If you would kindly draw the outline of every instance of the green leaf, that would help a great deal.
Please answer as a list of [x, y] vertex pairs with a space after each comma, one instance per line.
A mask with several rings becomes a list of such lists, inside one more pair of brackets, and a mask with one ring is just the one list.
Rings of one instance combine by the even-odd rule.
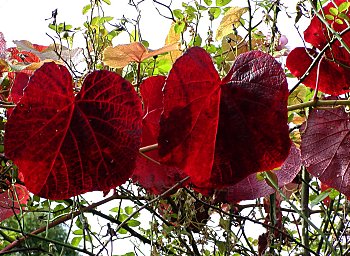
[[341, 3], [338, 7], [338, 12], [343, 13], [341, 12], [345, 12], [349, 9], [350, 5], [350, 2], [345, 2]]
[[337, 196], [338, 197], [340, 193], [340, 192], [333, 188], [330, 189], [330, 194], [329, 195], [330, 199], [335, 200]]
[[325, 190], [327, 191], [324, 191], [314, 198], [310, 203], [311, 208], [317, 205], [328, 196], [330, 195], [330, 191], [329, 190]]
[[83, 235], [83, 233], [84, 233], [82, 229], [78, 229], [78, 230], [73, 231], [73, 234], [78, 235]]
[[101, 0], [104, 2], [109, 5], [111, 5], [111, 1], [109, 0]]
[[71, 242], [71, 245], [75, 247], [79, 247], [78, 246], [80, 243], [83, 237], [81, 236], [77, 236], [79, 237], [74, 237]]
[[332, 15], [328, 14], [324, 16], [326, 17], [325, 18], [328, 20], [333, 20], [336, 18]]
[[175, 33], [179, 34], [183, 32], [184, 32], [186, 24], [184, 23], [186, 22], [181, 21], [179, 22], [177, 22], [174, 27]]
[[128, 226], [132, 227], [136, 227], [140, 225], [142, 223], [140, 221], [136, 220], [129, 220], [127, 223]]
[[337, 8], [333, 7], [332, 6], [329, 10], [330, 14], [334, 15], [335, 16], [339, 15], [337, 14], [339, 13]]
[[205, 4], [209, 6], [212, 5], [212, 0], [204, 0]]
[[120, 228], [118, 231], [118, 233], [124, 235], [128, 233], [128, 231], [123, 228]]
[[124, 210], [118, 207], [113, 207], [113, 208], [108, 211], [115, 212], [119, 212], [119, 208], [121, 213], [124, 212], [122, 211]]
[[82, 10], [82, 14], [85, 15], [91, 8], [91, 4], [87, 4], [89, 5], [84, 6]]
[[222, 7], [220, 6], [225, 6], [231, 2], [231, 0], [216, 0], [216, 5]]
[[177, 9], [174, 9], [176, 10], [173, 10], [173, 14], [177, 19], [181, 20], [185, 17], [184, 16], [181, 10]]
[[348, 21], [350, 21], [350, 18], [344, 13], [340, 13], [339, 12], [338, 17]]
[[336, 18], [338, 19], [335, 19], [335, 21], [336, 23], [341, 25], [345, 23], [340, 19]]
[[200, 47], [202, 42], [202, 38], [197, 34], [195, 38], [193, 40], [193, 46], [199, 46]]
[[208, 12], [209, 12], [209, 13], [213, 18], [214, 19], [215, 19], [219, 17], [221, 13], [221, 9], [218, 7], [211, 7]]
[[126, 206], [124, 209], [126, 214], [130, 215], [130, 213], [131, 215], [133, 211], [133, 207], [129, 206]]

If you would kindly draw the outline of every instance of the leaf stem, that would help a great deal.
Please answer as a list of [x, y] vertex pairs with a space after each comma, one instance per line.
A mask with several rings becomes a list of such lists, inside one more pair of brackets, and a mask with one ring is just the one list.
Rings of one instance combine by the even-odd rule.
[[[266, 175], [266, 179], [270, 182], [273, 187], [292, 208], [305, 220], [308, 224], [309, 225], [325, 240], [327, 244], [330, 248], [334, 256], [338, 255], [336, 251], [334, 249], [332, 245], [328, 240], [326, 236], [310, 219], [291, 202], [287, 196], [283, 193], [275, 182], [270, 176], [271, 175]], [[303, 244], [303, 248], [307, 248], [309, 247], [305, 247]]]
[[309, 107], [328, 106], [332, 107], [336, 107], [342, 105], [350, 105], [350, 100], [319, 100], [317, 99], [313, 101], [310, 101], [294, 105], [289, 106], [287, 107], [288, 111], [292, 111], [294, 110], [301, 109]]
[[[308, 205], [309, 197], [309, 184], [310, 178], [309, 174], [304, 167], [302, 170], [302, 177], [303, 179], [301, 191], [301, 204], [302, 208], [301, 210], [305, 216], [309, 219], [310, 217], [310, 213]], [[304, 246], [308, 248], [310, 247], [309, 238], [309, 227], [308, 223], [304, 217], [301, 221], [302, 225], [302, 242]], [[308, 251], [304, 249], [304, 256], [308, 256], [310, 255], [309, 251]]]

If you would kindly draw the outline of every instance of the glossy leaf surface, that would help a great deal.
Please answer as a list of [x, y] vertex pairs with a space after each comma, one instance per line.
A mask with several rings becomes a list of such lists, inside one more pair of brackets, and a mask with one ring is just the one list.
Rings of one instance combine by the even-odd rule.
[[135, 165], [136, 156], [140, 145], [141, 129], [141, 103], [133, 87], [125, 80], [118, 75], [108, 71], [96, 71], [87, 76], [79, 93], [74, 98], [72, 80], [71, 76], [66, 68], [52, 63], [46, 63], [34, 73], [29, 82], [22, 97], [13, 111], [6, 125], [5, 146], [5, 153], [18, 166], [24, 177], [24, 181], [28, 190], [37, 195], [52, 199], [62, 199], [94, 190], [107, 190], [123, 183], [129, 178]]

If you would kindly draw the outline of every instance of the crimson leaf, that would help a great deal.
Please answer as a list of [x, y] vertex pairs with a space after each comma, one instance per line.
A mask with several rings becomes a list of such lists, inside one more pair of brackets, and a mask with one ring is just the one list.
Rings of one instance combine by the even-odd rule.
[[100, 190], [107, 190], [125, 182], [131, 175], [140, 143], [141, 131], [141, 103], [131, 84], [113, 72], [105, 71], [96, 71], [87, 76], [79, 93], [74, 98], [72, 80], [71, 76], [66, 68], [52, 63], [46, 63], [37, 70], [31, 78], [20, 100], [8, 120], [5, 130], [5, 155], [13, 160], [23, 174], [25, 184], [29, 191], [40, 196], [52, 199], [63, 199], [89, 191]]
[[20, 204], [26, 204], [27, 201], [29, 197], [29, 193], [25, 186], [19, 185], [15, 185], [10, 189], [1, 193], [0, 194], [0, 222], [12, 216], [16, 213], [16, 214], [20, 213]]
[[200, 184], [208, 181], [211, 174], [211, 169], [213, 162], [216, 135], [218, 122], [219, 106], [220, 80], [219, 76], [208, 53], [200, 47], [192, 47], [185, 54], [176, 61], [171, 70], [163, 90], [164, 94], [164, 110], [161, 116], [160, 123], [160, 134], [158, 139], [160, 159], [162, 163], [182, 169], [185, 173], [191, 177], [191, 182]]
[[309, 172], [316, 177], [323, 183], [338, 190], [347, 196], [350, 196], [350, 154], [349, 150], [350, 140], [350, 117], [348, 113], [342, 108], [326, 109], [315, 109], [311, 111], [307, 123], [304, 124], [302, 128], [303, 133], [302, 137], [301, 150], [303, 163]]
[[219, 124], [216, 141], [215, 155], [211, 181], [214, 187], [234, 184], [253, 173], [271, 170], [280, 166], [288, 156], [291, 144], [287, 122], [287, 107], [288, 89], [285, 75], [279, 63], [270, 55], [257, 51], [253, 51], [239, 55], [229, 73], [223, 80], [221, 95]]
[[[305, 41], [313, 45], [316, 49], [321, 50], [327, 45], [331, 46], [325, 51], [325, 56], [313, 67], [308, 75], [303, 81], [304, 84], [312, 88], [316, 88], [317, 77], [318, 75], [318, 87], [320, 91], [333, 95], [339, 95], [350, 91], [350, 77], [347, 75], [350, 64], [350, 55], [338, 40], [329, 45], [332, 37], [331, 33], [317, 16], [314, 16], [304, 34]], [[286, 65], [293, 75], [299, 78], [305, 74], [313, 60], [311, 56], [316, 56], [317, 52], [312, 49], [306, 49], [303, 47], [299, 47], [290, 52], [287, 58]], [[334, 19], [326, 20], [336, 32], [343, 32], [348, 26], [347, 21], [350, 17], [350, 12], [345, 13], [341, 13], [345, 16], [346, 20], [342, 17], [333, 17]], [[334, 2], [338, 6], [345, 1], [343, 0], [336, 0], [327, 4], [319, 13], [322, 15], [331, 15], [330, 9], [335, 7]], [[346, 45], [350, 45], [350, 31], [342, 34], [342, 40]], [[318, 64], [321, 67], [317, 75]]]
[[[157, 139], [159, 134], [159, 122], [161, 113], [163, 109], [163, 95], [162, 91], [165, 81], [165, 76], [154, 76], [146, 79], [140, 86], [140, 92], [142, 96], [144, 105], [144, 114], [142, 122], [143, 126], [142, 142], [141, 146], [148, 146], [157, 143]], [[158, 164], [142, 156], [138, 156], [135, 170], [133, 176], [133, 180], [138, 182], [142, 186], [150, 192], [154, 194], [160, 194], [184, 178], [183, 172], [178, 168], [162, 164]], [[154, 160], [159, 161], [159, 157], [158, 150], [153, 150], [144, 154], [146, 155]]]

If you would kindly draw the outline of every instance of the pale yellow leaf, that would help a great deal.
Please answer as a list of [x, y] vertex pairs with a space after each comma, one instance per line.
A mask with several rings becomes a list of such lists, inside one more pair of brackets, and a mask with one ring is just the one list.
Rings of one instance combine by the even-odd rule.
[[[174, 28], [176, 24], [174, 21], [173, 23], [172, 23], [165, 41], [165, 45], [179, 44], [181, 39], [181, 35], [180, 33], [176, 33]], [[182, 51], [178, 49], [177, 50], [171, 51], [167, 54], [163, 56], [162, 55], [162, 59], [168, 59], [173, 63], [174, 63], [176, 59], [180, 57], [182, 55]]]
[[34, 71], [41, 67], [44, 63], [49, 62], [55, 62], [55, 63], [60, 65], [64, 65], [65, 64], [61, 61], [59, 61], [55, 60], [57, 61], [50, 59], [46, 59], [44, 60], [39, 62], [35, 62], [28, 65], [25, 69], [26, 70], [30, 70]]
[[130, 44], [120, 45], [113, 47], [108, 47], [104, 50], [103, 55], [103, 60], [104, 64], [110, 67], [115, 68], [123, 68], [131, 62], [135, 62], [139, 63], [148, 58], [161, 54], [179, 49], [178, 44], [167, 45], [159, 49], [153, 51], [145, 48], [140, 42], [135, 42]]
[[238, 27], [240, 23], [239, 22], [241, 17], [248, 9], [247, 7], [241, 8], [243, 7], [231, 7], [225, 14], [216, 32], [216, 40], [220, 41], [224, 36], [229, 34], [232, 33], [233, 26]]

